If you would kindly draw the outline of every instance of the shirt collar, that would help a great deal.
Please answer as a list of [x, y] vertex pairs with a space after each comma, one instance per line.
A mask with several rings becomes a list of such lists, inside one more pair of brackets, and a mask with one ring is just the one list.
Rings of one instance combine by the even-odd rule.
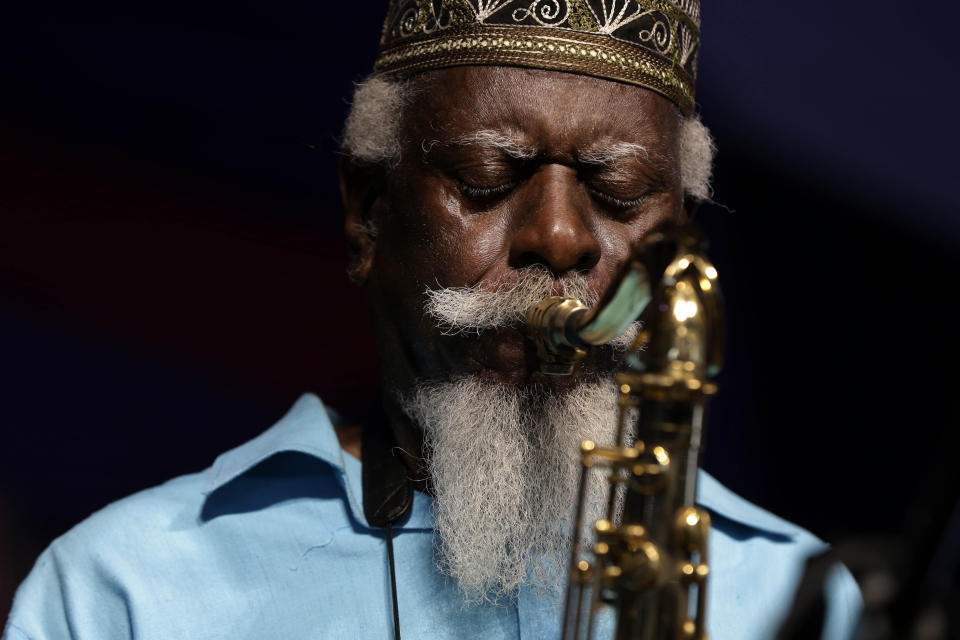
[[697, 502], [702, 506], [715, 514], [732, 521], [779, 536], [788, 537], [794, 537], [805, 530], [769, 512], [739, 496], [727, 488], [701, 468], [698, 476], [697, 497]]
[[[240, 477], [268, 458], [283, 452], [299, 452], [313, 457], [324, 462], [334, 469], [347, 498], [347, 504], [354, 519], [365, 527], [371, 528], [365, 517], [362, 499], [362, 469], [360, 461], [341, 449], [334, 424], [338, 419], [335, 411], [325, 406], [316, 395], [308, 393], [301, 396], [287, 414], [269, 429], [255, 438], [219, 456], [206, 472], [202, 492], [208, 496], [236, 478]], [[415, 492], [411, 513], [402, 529], [432, 529], [432, 511], [429, 497]]]
[[345, 466], [343, 458], [345, 454], [340, 447], [332, 422], [323, 404], [315, 394], [303, 394], [282, 418], [268, 430], [251, 440], [219, 456], [207, 472], [202, 490], [204, 494], [210, 494], [275, 454], [282, 452], [300, 452], [323, 460], [342, 473]]
[[[208, 495], [272, 456], [282, 452], [300, 452], [322, 460], [338, 472], [348, 497], [349, 506], [355, 519], [368, 526], [362, 507], [362, 487], [359, 462], [340, 448], [330, 411], [316, 395], [307, 393], [300, 397], [289, 411], [273, 426], [259, 436], [219, 456], [207, 472], [203, 486], [203, 493]], [[739, 497], [701, 469], [699, 473], [697, 496], [698, 503], [715, 514], [749, 527], [782, 536], [793, 537], [804, 530]], [[431, 526], [429, 499], [417, 491], [408, 527]]]

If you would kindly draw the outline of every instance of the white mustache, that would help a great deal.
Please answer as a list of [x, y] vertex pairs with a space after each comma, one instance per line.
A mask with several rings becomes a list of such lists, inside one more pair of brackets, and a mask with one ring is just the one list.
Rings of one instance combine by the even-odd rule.
[[[438, 327], [444, 335], [479, 334], [484, 330], [506, 327], [517, 327], [523, 324], [528, 309], [540, 300], [556, 294], [579, 299], [590, 307], [598, 303], [599, 295], [590, 289], [585, 276], [577, 272], [569, 272], [556, 279], [547, 269], [537, 266], [521, 269], [516, 282], [502, 285], [492, 290], [485, 290], [479, 286], [426, 289], [425, 313], [436, 321]], [[642, 324], [634, 321], [625, 332], [610, 342], [615, 348], [626, 349], [632, 344]]]

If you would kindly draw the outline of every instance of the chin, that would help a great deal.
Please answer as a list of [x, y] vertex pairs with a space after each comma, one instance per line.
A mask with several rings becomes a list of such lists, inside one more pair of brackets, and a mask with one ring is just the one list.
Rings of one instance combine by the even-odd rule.
[[560, 389], [572, 388], [585, 383], [594, 383], [603, 379], [609, 379], [613, 374], [615, 362], [612, 357], [603, 358], [601, 363], [591, 357], [577, 364], [571, 374], [567, 375], [548, 374], [541, 371], [539, 362], [534, 352], [521, 361], [515, 361], [482, 366], [472, 371], [469, 375], [474, 375], [484, 381], [521, 386], [536, 386]]

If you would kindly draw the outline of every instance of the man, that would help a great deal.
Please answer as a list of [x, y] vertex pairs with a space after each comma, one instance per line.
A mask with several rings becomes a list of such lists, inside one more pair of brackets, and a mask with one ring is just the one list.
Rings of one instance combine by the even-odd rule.
[[[391, 2], [375, 75], [358, 87], [345, 131], [341, 181], [348, 237], [355, 251], [350, 275], [368, 291], [382, 373], [382, 409], [368, 411], [359, 422], [340, 415], [309, 394], [263, 435], [219, 457], [212, 467], [110, 505], [50, 545], [20, 590], [4, 634], [4, 640], [71, 638], [338, 638], [557, 637], [577, 471], [576, 448], [582, 438], [611, 441], [617, 410], [609, 375], [629, 336], [591, 353], [570, 378], [541, 375], [518, 325], [529, 305], [551, 294], [573, 295], [595, 304], [638, 242], [661, 221], [690, 218], [697, 203], [708, 196], [713, 143], [693, 112], [693, 82], [699, 31], [699, 3], [487, 0], [445, 2]], [[699, 500], [713, 515], [709, 632], [712, 638], [772, 638], [791, 600], [805, 558], [824, 547], [812, 535], [741, 500], [702, 473]], [[827, 637], [849, 637], [860, 598], [849, 574], [837, 570], [831, 582], [827, 604]]]

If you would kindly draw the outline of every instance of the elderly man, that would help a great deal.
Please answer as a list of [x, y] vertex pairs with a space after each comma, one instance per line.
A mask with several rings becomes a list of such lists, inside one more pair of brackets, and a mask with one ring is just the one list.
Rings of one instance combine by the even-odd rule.
[[[693, 82], [700, 29], [697, 0], [443, 1], [390, 3], [375, 74], [358, 86], [344, 134], [341, 179], [347, 234], [355, 252], [350, 274], [368, 293], [382, 371], [382, 406], [350, 420], [307, 394], [275, 425], [259, 437], [223, 455], [206, 471], [169, 482], [107, 507], [50, 545], [18, 593], [4, 640], [79, 638], [384, 638], [557, 638], [577, 474], [576, 447], [582, 438], [611, 441], [617, 412], [610, 374], [630, 335], [592, 353], [569, 378], [539, 374], [518, 324], [531, 303], [558, 292], [596, 302], [643, 236], [662, 221], [688, 218], [708, 193], [713, 142], [693, 111]], [[806, 557], [824, 547], [814, 536], [747, 503], [701, 472], [699, 503], [713, 515], [709, 632], [713, 639], [771, 638], [789, 605]], [[838, 569], [828, 587], [826, 636], [848, 638], [855, 621], [860, 596], [848, 573]]]

